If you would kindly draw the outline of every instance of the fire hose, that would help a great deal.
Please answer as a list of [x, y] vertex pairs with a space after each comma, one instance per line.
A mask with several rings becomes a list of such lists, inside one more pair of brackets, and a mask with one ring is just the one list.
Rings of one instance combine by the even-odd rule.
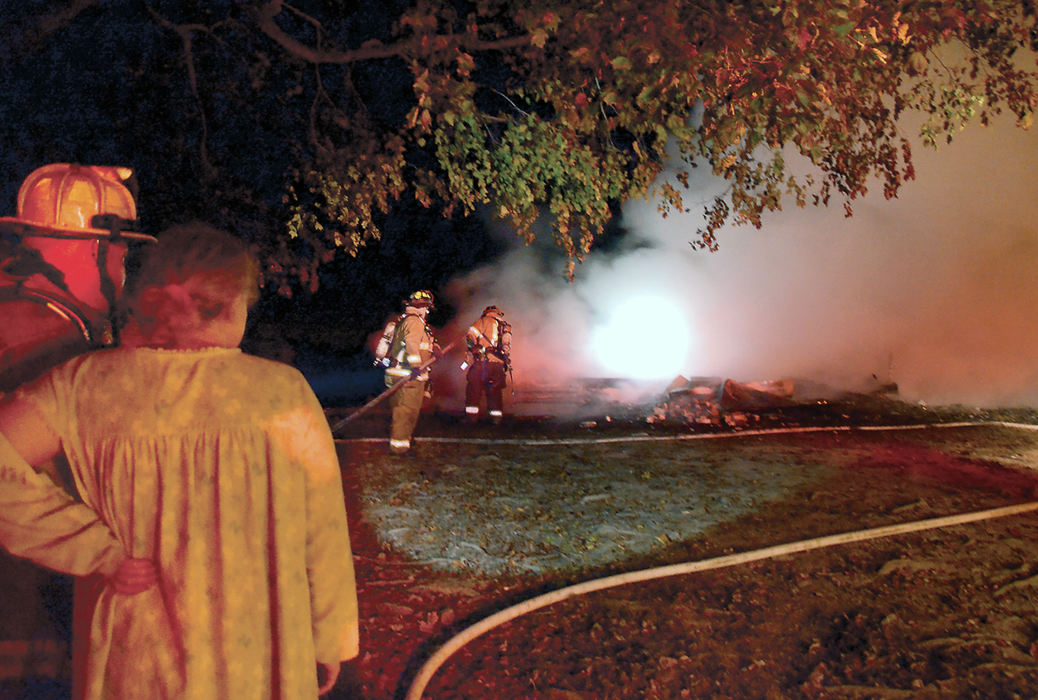
[[403, 388], [403, 386], [414, 380], [432, 365], [445, 355], [466, 336], [460, 336], [415, 368], [410, 375], [397, 381], [349, 415], [331, 426], [331, 433], [335, 433], [344, 426]]
[[445, 643], [420, 668], [406, 694], [405, 700], [420, 700], [429, 681], [442, 664], [456, 651], [473, 639], [515, 618], [573, 597], [628, 584], [727, 567], [847, 543], [858, 542], [901, 534], [945, 527], [1007, 516], [1038, 510], [1038, 501], [982, 511], [934, 518], [808, 539], [735, 554], [635, 571], [587, 581], [540, 595], [500, 611], [463, 630]]

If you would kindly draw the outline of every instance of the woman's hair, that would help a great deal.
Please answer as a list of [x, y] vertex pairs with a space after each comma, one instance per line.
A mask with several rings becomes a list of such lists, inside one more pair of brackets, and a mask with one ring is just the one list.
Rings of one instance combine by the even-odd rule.
[[[124, 320], [135, 323], [143, 335], [165, 342], [174, 342], [178, 336], [195, 327], [203, 325], [220, 314], [226, 305], [245, 293], [250, 307], [259, 297], [259, 270], [257, 262], [241, 239], [202, 222], [191, 222], [169, 228], [157, 236], [157, 243], [143, 245], [127, 260], [127, 277], [122, 303]], [[186, 294], [182, 286], [190, 278], [199, 283], [195, 294]]]

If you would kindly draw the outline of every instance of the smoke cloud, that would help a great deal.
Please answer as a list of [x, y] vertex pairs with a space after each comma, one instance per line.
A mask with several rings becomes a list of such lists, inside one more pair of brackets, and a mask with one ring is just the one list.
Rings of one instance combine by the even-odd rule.
[[[1038, 406], [1038, 208], [1033, 194], [1038, 177], [1038, 133], [1022, 131], [1008, 122], [986, 128], [974, 123], [937, 151], [916, 146], [916, 179], [905, 184], [899, 199], [886, 201], [879, 190], [854, 204], [854, 217], [844, 218], [842, 207], [790, 209], [766, 217], [762, 229], [731, 227], [719, 233], [719, 252], [695, 251], [688, 245], [702, 219], [695, 214], [661, 217], [652, 202], [631, 202], [623, 208], [622, 223], [630, 232], [622, 250], [591, 256], [579, 267], [572, 285], [562, 278], [559, 261], [544, 263], [542, 251], [519, 244], [497, 263], [454, 281], [447, 292], [459, 309], [459, 325], [467, 325], [489, 303], [502, 307], [514, 328], [513, 356], [517, 383], [562, 384], [577, 378], [638, 376], [634, 367], [653, 364], [677, 331], [687, 345], [677, 367], [663, 368], [659, 378], [707, 376], [749, 381], [791, 378], [823, 382], [838, 389], [859, 390], [879, 382], [896, 382], [904, 400], [992, 407]], [[635, 298], [645, 299], [647, 320], [650, 307], [671, 303], [678, 310], [619, 336], [598, 333], [619, 306]], [[640, 343], [628, 371], [606, 364], [595, 340], [627, 336]], [[702, 202], [709, 199], [718, 184], [701, 180]]]

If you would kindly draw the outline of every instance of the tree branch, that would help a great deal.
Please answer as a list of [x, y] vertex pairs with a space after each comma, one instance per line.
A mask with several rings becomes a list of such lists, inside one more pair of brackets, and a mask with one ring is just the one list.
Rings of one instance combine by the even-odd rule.
[[9, 44], [4, 47], [4, 54], [9, 56], [17, 54], [31, 54], [37, 52], [46, 43], [50, 36], [65, 28], [81, 13], [87, 9], [99, 4], [99, 0], [67, 0], [67, 2], [57, 3], [58, 9], [41, 16], [37, 15], [33, 17], [31, 22], [25, 22], [21, 28], [16, 30], [4, 30]]
[[471, 51], [505, 50], [531, 45], [531, 38], [526, 35], [511, 36], [489, 41], [479, 39], [468, 34], [449, 34], [439, 36], [440, 42], [409, 41], [386, 45], [376, 40], [367, 41], [360, 48], [350, 50], [328, 49], [310, 46], [296, 39], [280, 28], [275, 18], [286, 7], [283, 0], [271, 0], [253, 11], [253, 18], [259, 30], [293, 56], [314, 64], [345, 64], [365, 60], [433, 54], [431, 46], [435, 42], [438, 51], [450, 46]]
[[181, 39], [191, 92], [198, 106], [202, 132], [200, 139], [199, 156], [206, 177], [213, 177], [216, 171], [210, 160], [208, 152], [208, 124], [204, 105], [200, 97], [192, 44], [193, 40], [192, 33], [196, 31], [210, 32], [210, 28], [202, 25], [175, 25], [149, 6], [148, 11], [161, 25], [176, 33]]

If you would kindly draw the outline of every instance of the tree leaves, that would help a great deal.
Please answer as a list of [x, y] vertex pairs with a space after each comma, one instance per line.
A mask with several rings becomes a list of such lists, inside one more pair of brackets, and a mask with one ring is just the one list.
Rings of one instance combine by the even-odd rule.
[[[908, 137], [899, 131], [900, 119], [912, 111], [926, 116], [918, 136], [926, 146], [949, 140], [967, 123], [1008, 110], [1026, 129], [1038, 102], [1034, 54], [1035, 12], [1014, 0], [966, 0], [954, 3], [905, 3], [894, 0], [793, 0], [758, 2], [659, 0], [480, 1], [464, 7], [442, 0], [385, 3], [377, 13], [359, 3], [308, 4], [306, 11], [290, 2], [206, 4], [153, 1], [137, 19], [167, 42], [151, 42], [155, 54], [126, 72], [122, 87], [153, 112], [176, 114], [157, 148], [182, 160], [175, 177], [197, 172], [199, 191], [219, 191], [233, 211], [248, 212], [232, 199], [273, 170], [285, 173], [283, 198], [265, 222], [253, 222], [272, 262], [311, 284], [322, 261], [337, 250], [350, 254], [380, 235], [380, 222], [405, 194], [449, 216], [489, 205], [530, 241], [547, 215], [572, 266], [588, 253], [618, 204], [634, 198], [656, 197], [663, 213], [683, 210], [690, 169], [704, 163], [729, 184], [727, 199], [707, 206], [695, 243], [712, 249], [718, 229], [730, 222], [759, 225], [762, 215], [792, 195], [797, 204], [828, 203], [835, 193], [848, 206], [876, 179], [890, 197], [913, 175]], [[246, 131], [262, 135], [268, 166], [240, 165]], [[60, 42], [87, 20], [83, 11], [63, 30], [49, 25], [39, 41]], [[789, 173], [782, 152], [799, 152], [815, 168], [807, 174]], [[122, 50], [107, 60], [143, 61]]]

